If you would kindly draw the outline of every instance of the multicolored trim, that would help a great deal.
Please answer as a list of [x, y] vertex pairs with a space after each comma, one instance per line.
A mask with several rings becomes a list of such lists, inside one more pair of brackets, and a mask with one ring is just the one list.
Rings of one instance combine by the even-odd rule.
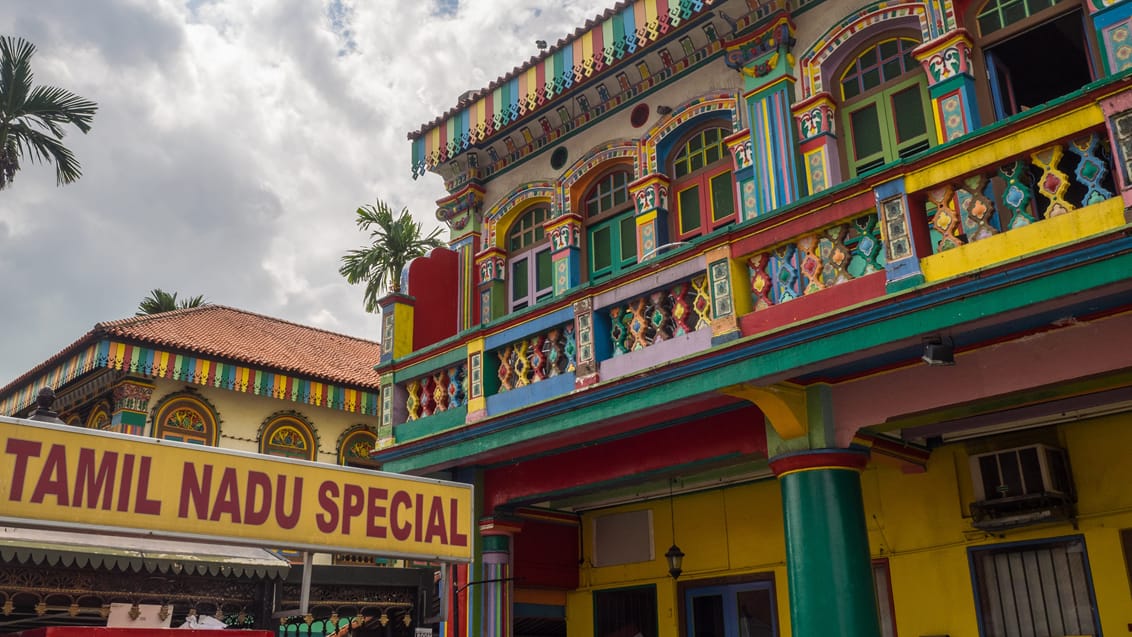
[[367, 415], [376, 415], [378, 406], [378, 393], [310, 380], [250, 367], [112, 341], [104, 340], [79, 352], [0, 403], [0, 413], [8, 414], [15, 413], [32, 404], [39, 389], [45, 386], [58, 388], [92, 369], [105, 368], [143, 375], [148, 378], [166, 379], [290, 401]]
[[[928, 19], [934, 13], [922, 2], [907, 3], [883, 1], [868, 6], [840, 21], [814, 42], [800, 57], [801, 78], [802, 88], [800, 99], [806, 99], [824, 91], [823, 78], [823, 68], [828, 60], [847, 42], [856, 35], [880, 23], [911, 18], [916, 18], [921, 32], [921, 42], [928, 42], [934, 39], [938, 34], [952, 29], [941, 30]], [[951, 26], [954, 25], [954, 16], [951, 12]]]
[[[473, 94], [460, 110], [412, 135], [412, 174], [414, 178], [492, 136], [512, 123], [554, 105], [560, 95], [603, 76], [601, 72], [658, 40], [672, 29], [710, 9], [714, 0], [640, 0], [626, 5], [621, 10], [596, 24], [498, 85]], [[539, 122], [545, 137], [556, 138], [566, 126], [576, 126], [577, 122], [567, 119], [556, 132], [545, 115]], [[618, 96], [611, 99], [611, 105], [620, 101]], [[654, 83], [652, 76], [644, 82]]]

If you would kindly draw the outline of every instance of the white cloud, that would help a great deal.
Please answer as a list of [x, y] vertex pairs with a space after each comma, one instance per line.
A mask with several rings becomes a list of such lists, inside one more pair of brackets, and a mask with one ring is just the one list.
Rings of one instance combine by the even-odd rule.
[[29, 164], [0, 195], [0, 297], [6, 301], [0, 345], [0, 386], [54, 354], [99, 322], [131, 316], [142, 297], [154, 287], [369, 339], [378, 339], [377, 318], [362, 311], [362, 288], [347, 285], [337, 272], [340, 255], [367, 239], [354, 225], [354, 209], [381, 196], [397, 208], [407, 205], [428, 228], [435, 227], [435, 200], [445, 195], [438, 176], [410, 179], [408, 132], [450, 109], [463, 91], [481, 88], [537, 53], [534, 40], [557, 41], [611, 4], [613, 0], [437, 0], [417, 3], [388, 0], [6, 0], [0, 19], [0, 34], [23, 36], [39, 47], [33, 63], [37, 83], [63, 86], [100, 104], [90, 135], [72, 131], [65, 140], [81, 162], [85, 176], [76, 184], [56, 189], [53, 169]]

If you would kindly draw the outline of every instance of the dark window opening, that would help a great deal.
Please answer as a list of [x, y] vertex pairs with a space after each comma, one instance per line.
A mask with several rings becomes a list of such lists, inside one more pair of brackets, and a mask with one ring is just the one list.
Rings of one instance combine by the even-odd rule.
[[996, 117], [1001, 118], [1020, 113], [1077, 90], [1092, 80], [1088, 52], [1088, 45], [1084, 34], [1081, 11], [1075, 10], [992, 46], [984, 48], [988, 76]]

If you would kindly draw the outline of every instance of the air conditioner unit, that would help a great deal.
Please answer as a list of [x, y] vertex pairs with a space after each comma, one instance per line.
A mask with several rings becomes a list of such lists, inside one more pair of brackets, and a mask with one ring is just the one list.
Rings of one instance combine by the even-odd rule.
[[1074, 513], [1072, 505], [1075, 500], [1067, 457], [1063, 449], [1043, 444], [1035, 444], [971, 456], [970, 463], [975, 500], [971, 505], [974, 527], [986, 530], [997, 530], [1070, 519]]

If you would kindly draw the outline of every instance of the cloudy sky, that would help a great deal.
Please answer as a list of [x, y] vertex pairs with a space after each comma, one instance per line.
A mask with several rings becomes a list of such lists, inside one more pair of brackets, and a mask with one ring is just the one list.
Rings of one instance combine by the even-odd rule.
[[144, 295], [157, 288], [363, 338], [378, 340], [378, 317], [363, 312], [361, 286], [350, 286], [336, 273], [341, 255], [367, 239], [354, 225], [355, 208], [381, 198], [435, 227], [435, 201], [446, 194], [437, 175], [411, 179], [407, 133], [451, 108], [462, 91], [483, 87], [536, 53], [535, 40], [556, 41], [613, 4], [612, 0], [2, 0], [0, 34], [24, 37], [39, 47], [32, 61], [36, 84], [62, 86], [100, 104], [89, 135], [72, 129], [65, 140], [82, 164], [82, 180], [56, 188], [53, 168], [26, 163], [0, 197], [0, 387], [57, 352], [99, 323], [132, 316]]

